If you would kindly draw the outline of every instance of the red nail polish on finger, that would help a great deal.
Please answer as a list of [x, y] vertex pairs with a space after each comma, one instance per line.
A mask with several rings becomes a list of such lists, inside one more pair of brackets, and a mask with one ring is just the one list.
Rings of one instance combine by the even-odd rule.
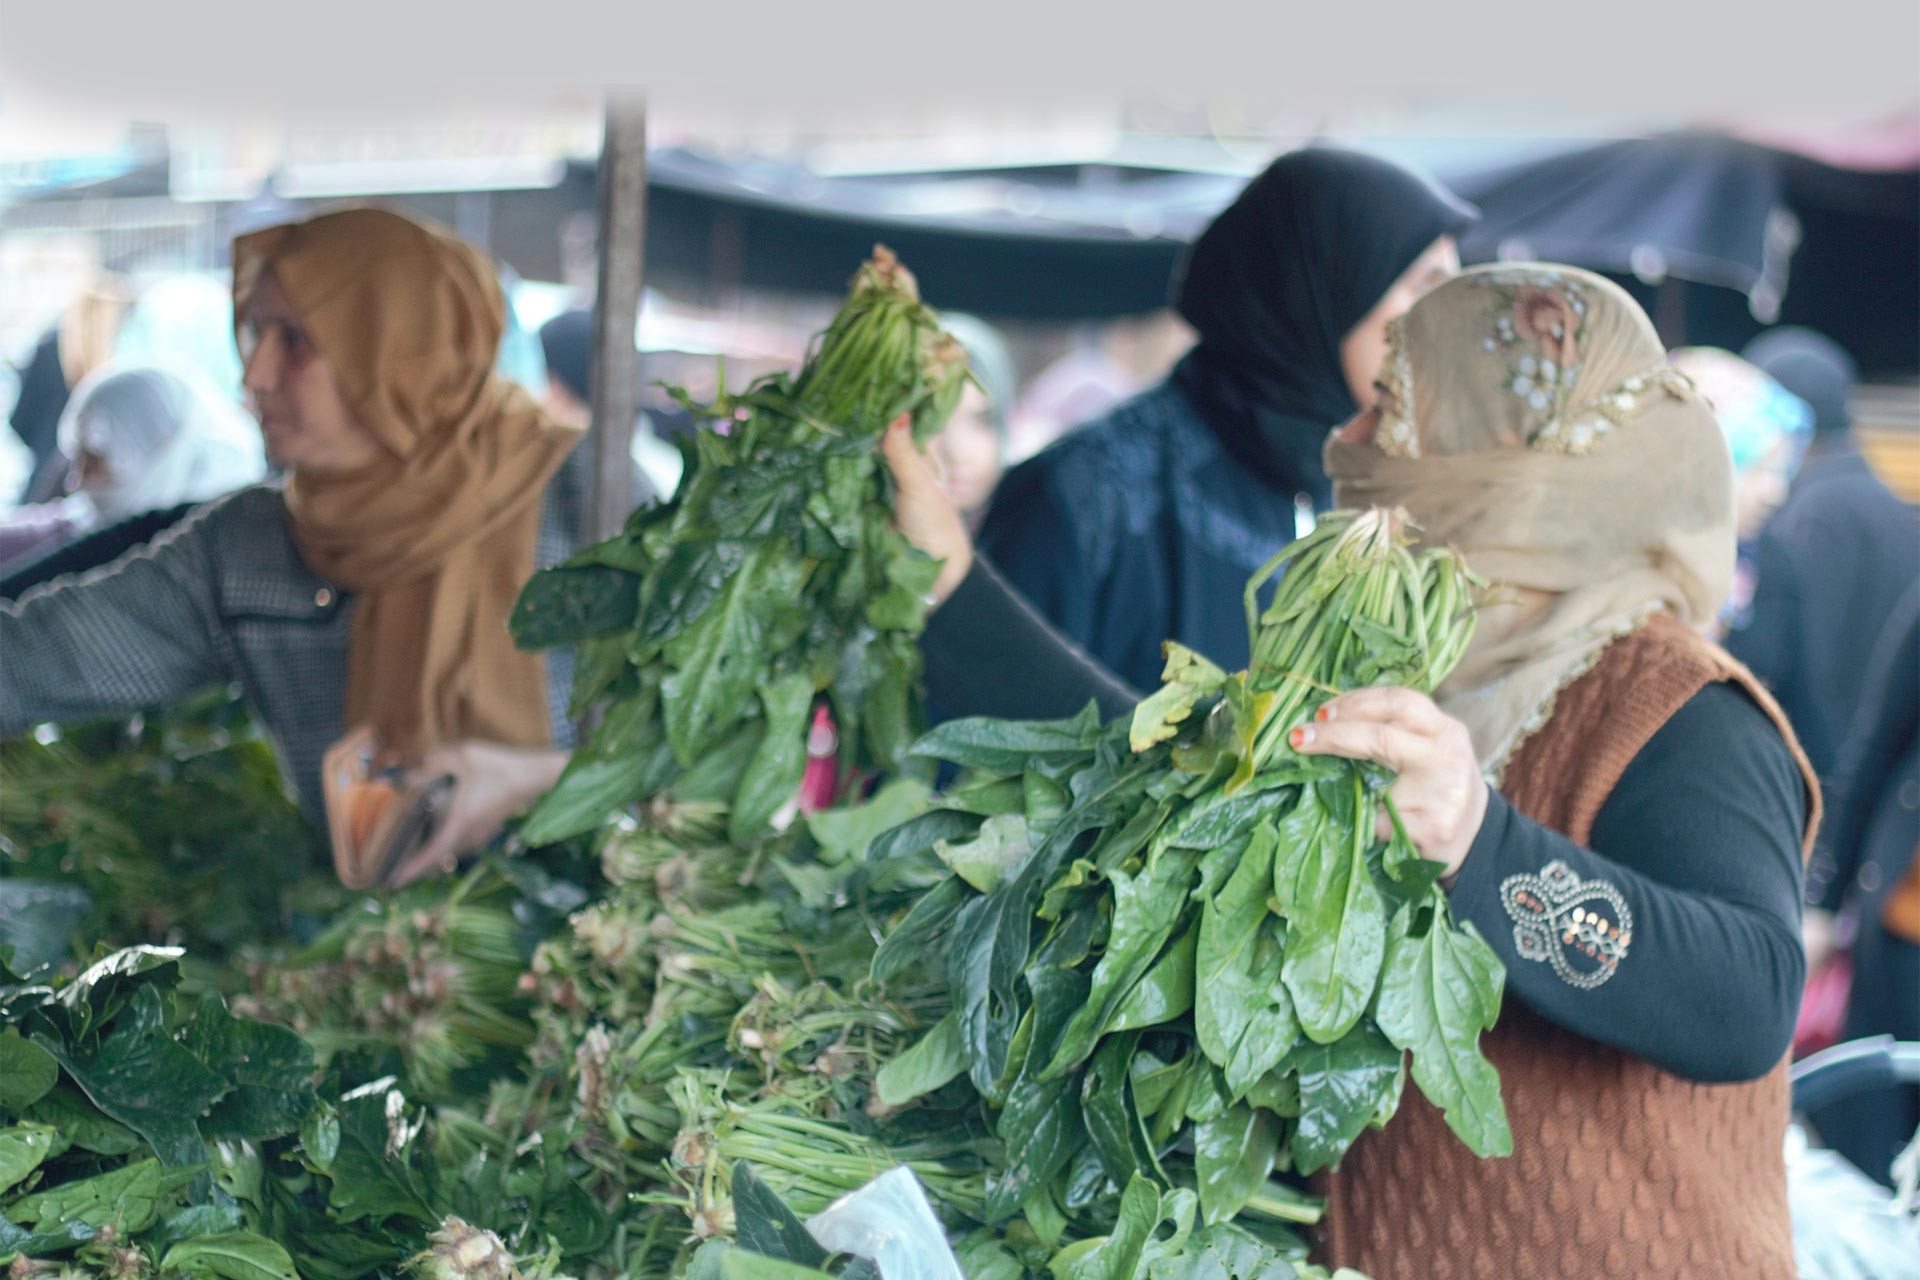
[[1307, 740], [1306, 729], [1297, 727], [1289, 732], [1289, 744], [1296, 750], [1302, 747]]
[[1315, 721], [1325, 723], [1333, 718], [1333, 713], [1330, 707], [1324, 704], [1315, 710]]

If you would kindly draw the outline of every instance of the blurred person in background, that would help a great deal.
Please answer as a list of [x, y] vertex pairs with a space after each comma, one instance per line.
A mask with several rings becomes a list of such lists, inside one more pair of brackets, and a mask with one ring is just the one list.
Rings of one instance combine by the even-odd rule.
[[1812, 425], [1812, 409], [1759, 369], [1726, 350], [1698, 347], [1674, 350], [1670, 362], [1693, 382], [1710, 405], [1726, 437], [1734, 464], [1736, 488], [1735, 507], [1739, 546], [1733, 591], [1719, 618], [1720, 632], [1746, 623], [1756, 583], [1755, 548], [1759, 535], [1784, 500], [1807, 447]]
[[[185, 376], [201, 394], [210, 390], [237, 411], [241, 400], [240, 369], [232, 338], [232, 304], [227, 289], [212, 276], [193, 273], [167, 274], [141, 286], [112, 329], [110, 360], [117, 367], [151, 366]], [[104, 564], [145, 541], [183, 517], [195, 503], [186, 501], [150, 508], [116, 521], [104, 516], [93, 528], [38, 556], [0, 558], [0, 599], [12, 598], [29, 585], [62, 572], [74, 572]], [[55, 432], [52, 452], [45, 462], [42, 516], [72, 481], [68, 473], [73, 460]], [[37, 402], [20, 411], [28, 421], [35, 420], [57, 401], [65, 407], [64, 374], [55, 375], [58, 361], [35, 368]], [[46, 484], [58, 480], [60, 489], [46, 495]], [[94, 325], [102, 306], [96, 298]]]
[[1332, 149], [1312, 148], [1282, 156], [1251, 182], [1192, 246], [1177, 291], [1178, 309], [1200, 337], [1166, 380], [1071, 433], [1007, 473], [980, 528], [979, 550], [1043, 616], [1133, 688], [1154, 688], [1163, 666], [1162, 642], [1175, 639], [1232, 671], [1249, 658], [1242, 592], [1249, 576], [1310, 524], [1332, 498], [1320, 451], [1328, 432], [1373, 399], [1390, 321], [1459, 267], [1456, 237], [1475, 213], [1443, 189], [1382, 159]]
[[47, 330], [20, 371], [21, 385], [9, 419], [13, 432], [32, 451], [34, 470], [17, 500], [26, 505], [56, 500], [64, 491], [68, 461], [58, 450], [58, 427], [72, 392], [87, 376], [113, 358], [115, 345], [128, 300], [119, 280], [103, 272], [76, 293], [54, 325]]
[[[1889, 1034], [1902, 1041], [1920, 1041], [1920, 580], [1910, 585], [1881, 632], [1864, 676], [1864, 696], [1835, 776], [1836, 815], [1821, 839], [1824, 855], [1810, 871], [1805, 929], [1811, 967], [1818, 967], [1844, 951], [1850, 978], [1839, 1038], [1844, 1041]], [[1809, 1116], [1823, 1143], [1885, 1186], [1892, 1187], [1892, 1161], [1920, 1125], [1920, 1088], [1908, 1085], [1856, 1093]]]
[[943, 483], [971, 531], [977, 531], [988, 502], [1003, 473], [1007, 448], [1009, 412], [1017, 397], [1014, 365], [1006, 343], [991, 326], [971, 315], [946, 312], [941, 325], [961, 343], [979, 385], [967, 384], [955, 413], [932, 442], [932, 451], [940, 466]]
[[[541, 398], [542, 406], [559, 421], [586, 431], [592, 421], [593, 317], [590, 309], [580, 308], [565, 311], [547, 321], [537, 332], [546, 367], [545, 389]], [[644, 419], [634, 425], [631, 452], [635, 468], [633, 497], [635, 505], [652, 496], [671, 494], [677, 486], [684, 462], [677, 449], [659, 438]]]
[[308, 817], [325, 825], [321, 758], [349, 730], [368, 726], [398, 767], [456, 781], [436, 836], [398, 871], [402, 883], [445, 867], [483, 845], [559, 776], [576, 731], [567, 712], [572, 653], [528, 654], [516, 649], [505, 624], [521, 587], [536, 568], [564, 561], [579, 545], [588, 457], [577, 429], [557, 421], [495, 367], [506, 320], [498, 275], [484, 254], [449, 231], [379, 208], [355, 208], [243, 235], [234, 244], [233, 295], [244, 374], [270, 457], [286, 479], [254, 486], [205, 505], [149, 544], [92, 573], [56, 579], [0, 607], [0, 732], [162, 705], [213, 684], [236, 681], [276, 747], [285, 777]]
[[544, 408], [557, 419], [584, 430], [591, 422], [591, 357], [593, 338], [592, 313], [585, 307], [562, 312], [543, 324], [537, 332], [545, 363], [546, 383], [540, 398]]
[[0, 524], [0, 573], [56, 549], [91, 529], [207, 500], [261, 480], [266, 465], [258, 432], [237, 404], [190, 375], [155, 366], [123, 365], [115, 362], [96, 370], [74, 390], [57, 429], [59, 453], [73, 460], [67, 472], [67, 495], [56, 501], [23, 507]]
[[1030, 380], [1010, 416], [1009, 453], [1011, 459], [1021, 461], [1051, 444], [1070, 428], [1102, 416], [1142, 389], [1141, 381], [1089, 331], [1076, 332], [1070, 350], [1048, 363]]
[[238, 406], [244, 396], [241, 367], [233, 339], [233, 306], [230, 291], [222, 280], [213, 274], [179, 273], [162, 277], [141, 288], [128, 310], [114, 343], [114, 360], [118, 363], [158, 366], [195, 375], [205, 384]]
[[[1832, 340], [1803, 328], [1777, 328], [1758, 336], [1741, 355], [1812, 408], [1813, 433], [1786, 497], [1760, 535], [1754, 552], [1756, 586], [1747, 618], [1726, 636], [1727, 648], [1769, 686], [1784, 708], [1817, 772], [1830, 786], [1849, 730], [1860, 709], [1866, 672], [1874, 645], [1900, 597], [1920, 575], [1920, 532], [1913, 513], [1873, 472], [1852, 436], [1850, 400], [1857, 376], [1852, 359]], [[1837, 827], [1846, 820], [1835, 806], [1830, 824]]]

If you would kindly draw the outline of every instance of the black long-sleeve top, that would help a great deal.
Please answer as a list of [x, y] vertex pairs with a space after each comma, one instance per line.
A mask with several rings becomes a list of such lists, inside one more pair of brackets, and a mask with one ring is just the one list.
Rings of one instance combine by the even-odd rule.
[[[1634, 758], [1595, 820], [1589, 849], [1520, 814], [1497, 793], [1449, 894], [1457, 917], [1472, 922], [1506, 964], [1508, 995], [1577, 1034], [1636, 1054], [1689, 1080], [1720, 1082], [1757, 1078], [1777, 1064], [1789, 1046], [1806, 970], [1799, 930], [1802, 883], [1801, 837], [1806, 803], [1801, 777], [1784, 740], [1758, 706], [1737, 686], [1714, 683], [1691, 698]], [[1129, 710], [1139, 695], [1050, 628], [979, 558], [972, 573], [929, 621], [923, 640], [929, 695], [952, 714], [1035, 719], [1069, 715], [1093, 699], [1107, 717]], [[1521, 948], [1532, 921], [1513, 893], [1547, 877], [1593, 902], [1610, 924], [1629, 924], [1626, 942], [1604, 981], [1551, 961], [1551, 949]]]

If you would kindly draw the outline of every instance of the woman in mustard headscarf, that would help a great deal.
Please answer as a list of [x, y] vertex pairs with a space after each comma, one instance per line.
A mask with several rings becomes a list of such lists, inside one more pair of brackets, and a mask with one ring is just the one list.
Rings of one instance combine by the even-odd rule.
[[0, 610], [0, 735], [43, 721], [131, 711], [171, 700], [212, 682], [238, 680], [280, 750], [284, 768], [307, 814], [322, 817], [320, 759], [347, 730], [366, 725], [394, 757], [458, 781], [438, 835], [395, 876], [404, 883], [478, 846], [558, 776], [571, 735], [564, 709], [571, 657], [538, 658], [515, 649], [505, 623], [526, 578], [571, 553], [581, 499], [578, 467], [565, 467], [580, 433], [549, 418], [526, 392], [492, 372], [506, 314], [496, 274], [483, 254], [445, 231], [395, 213], [362, 207], [245, 235], [234, 244], [234, 301], [246, 387], [285, 485], [258, 485], [204, 507], [165, 535], [100, 572], [52, 582]]

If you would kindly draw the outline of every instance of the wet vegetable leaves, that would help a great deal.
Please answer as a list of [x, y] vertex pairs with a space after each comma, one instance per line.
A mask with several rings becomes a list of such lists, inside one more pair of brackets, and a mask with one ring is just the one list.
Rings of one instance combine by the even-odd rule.
[[1389, 940], [1375, 1019], [1391, 1043], [1412, 1053], [1411, 1074], [1427, 1098], [1442, 1109], [1451, 1128], [1478, 1156], [1510, 1155], [1513, 1141], [1500, 1098], [1498, 1075], [1478, 1048], [1478, 1034], [1492, 1028], [1498, 1016], [1503, 976], [1497, 957], [1476, 932], [1444, 928], [1445, 899], [1435, 890], [1435, 900], [1417, 937], [1402, 929]]
[[1283, 1067], [1297, 1075], [1301, 1113], [1290, 1140], [1294, 1169], [1308, 1174], [1335, 1163], [1372, 1120], [1398, 1100], [1402, 1053], [1372, 1026], [1362, 1025], [1331, 1044], [1303, 1043], [1291, 1052]]

